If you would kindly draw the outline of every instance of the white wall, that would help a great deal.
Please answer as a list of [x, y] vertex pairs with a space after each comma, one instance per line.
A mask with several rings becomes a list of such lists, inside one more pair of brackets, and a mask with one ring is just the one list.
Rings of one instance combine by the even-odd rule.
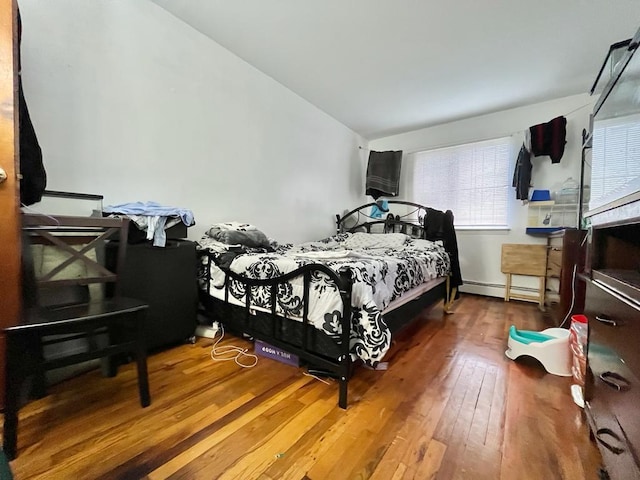
[[[198, 238], [209, 224], [219, 221], [236, 220], [254, 223], [277, 240], [297, 242], [320, 238], [334, 232], [334, 215], [364, 203], [364, 173], [366, 166], [366, 141], [332, 118], [148, 0], [20, 0], [23, 23], [23, 81], [27, 100], [42, 147], [49, 180], [48, 189], [105, 194], [105, 205], [147, 199], [194, 210], [197, 225], [190, 230], [190, 238]], [[520, 135], [527, 127], [564, 114], [568, 119], [567, 145], [561, 163], [553, 166], [547, 157], [535, 157], [533, 176], [536, 188], [552, 188], [570, 176], [579, 177], [581, 132], [587, 123], [591, 99], [584, 94], [375, 140], [368, 145], [373, 150], [402, 149], [407, 152], [510, 135]], [[469, 283], [464, 290], [501, 296], [502, 289], [481, 286], [505, 283], [499, 267], [501, 243], [540, 243], [545, 240], [525, 235], [526, 209], [513, 195], [512, 206], [513, 221], [510, 232], [458, 232], [463, 276]], [[405, 159], [401, 191], [409, 191], [411, 165]], [[536, 286], [527, 279], [519, 279], [521, 286]]]
[[149, 200], [193, 210], [198, 224], [190, 230], [190, 238], [198, 238], [211, 222], [235, 220], [254, 223], [278, 241], [302, 241], [321, 238], [334, 232], [334, 215], [364, 202], [364, 170], [360, 146], [367, 143], [343, 125], [148, 0], [20, 0], [23, 27], [22, 58], [25, 95], [44, 154], [49, 189], [104, 194], [105, 205]]
[[[515, 145], [521, 145], [525, 130], [534, 125], [548, 121], [560, 115], [567, 116], [567, 141], [563, 157], [559, 164], [552, 164], [548, 156], [532, 157], [533, 168], [532, 177], [534, 188], [552, 190], [570, 176], [579, 182], [581, 157], [582, 129], [588, 127], [589, 115], [593, 105], [593, 99], [586, 95], [579, 95], [482, 116], [371, 141], [369, 147], [373, 150], [401, 149], [406, 153], [513, 135]], [[516, 200], [514, 188], [510, 203], [511, 225], [510, 231], [457, 231], [457, 235], [463, 279], [468, 282], [461, 291], [498, 296], [504, 296], [505, 277], [500, 270], [500, 256], [502, 243], [544, 243], [547, 239], [526, 234], [527, 210], [522, 201]], [[412, 178], [411, 174], [412, 168], [409, 158], [405, 155], [402, 168], [401, 191], [410, 195]], [[537, 288], [537, 281], [528, 277], [516, 277], [513, 284], [527, 288]], [[513, 153], [513, 163], [518, 152], [516, 148]]]

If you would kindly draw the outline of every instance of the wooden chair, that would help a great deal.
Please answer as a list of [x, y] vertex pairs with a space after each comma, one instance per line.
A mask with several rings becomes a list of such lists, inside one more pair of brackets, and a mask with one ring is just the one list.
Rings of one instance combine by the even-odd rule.
[[[33, 286], [25, 282], [25, 305], [20, 324], [4, 329], [6, 336], [4, 438], [4, 452], [10, 460], [17, 456], [18, 413], [23, 382], [30, 376], [43, 380], [45, 371], [98, 359], [110, 359], [110, 374], [115, 375], [117, 367], [116, 358], [128, 354], [136, 359], [140, 402], [143, 408], [150, 404], [144, 333], [144, 320], [147, 303], [119, 296], [116, 273], [105, 268], [98, 260], [105, 250], [101, 248], [108, 239], [118, 237], [118, 254], [116, 270], [123, 265], [126, 251], [129, 220], [124, 219], [89, 217], [50, 216], [23, 214], [23, 231], [30, 240], [22, 257], [29, 260], [31, 245], [41, 244], [51, 246], [63, 253], [55, 258], [60, 262], [37, 278], [33, 275]], [[46, 359], [43, 350], [45, 345], [71, 341], [86, 341], [86, 351], [69, 350]], [[75, 273], [70, 277], [63, 272], [71, 265], [82, 265], [84, 274]], [[94, 291], [89, 295], [90, 284], [112, 285], [111, 289], [91, 287]], [[25, 275], [27, 281], [31, 276], [31, 265], [26, 262]]]

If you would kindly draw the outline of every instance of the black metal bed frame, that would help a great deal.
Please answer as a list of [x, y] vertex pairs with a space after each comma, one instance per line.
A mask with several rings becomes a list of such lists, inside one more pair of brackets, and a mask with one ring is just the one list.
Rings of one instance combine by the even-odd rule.
[[[322, 264], [305, 265], [280, 277], [271, 279], [251, 279], [225, 269], [225, 301], [209, 296], [210, 273], [206, 274], [206, 291], [200, 289], [201, 312], [209, 319], [221, 322], [226, 329], [239, 336], [245, 335], [263, 341], [297, 356], [307, 365], [320, 370], [339, 381], [339, 406], [346, 410], [348, 383], [354, 367], [350, 354], [351, 300], [352, 281], [346, 273], [339, 274]], [[401, 215], [389, 213], [384, 219], [375, 218], [364, 212], [376, 204], [372, 203], [361, 206], [336, 219], [338, 233], [362, 231], [370, 232], [378, 224], [384, 233], [401, 232], [420, 238], [424, 237], [424, 219], [427, 214], [427, 208], [418, 204], [402, 201], [389, 201], [389, 206], [400, 205], [413, 208], [408, 212]], [[310, 281], [313, 275], [321, 272], [337, 285], [342, 301], [341, 336], [333, 338], [308, 323]], [[419, 311], [444, 299], [445, 309], [450, 300], [449, 281], [438, 285], [421, 296], [421, 301], [410, 302], [391, 312], [394, 324], [389, 326], [392, 333], [411, 321]], [[279, 286], [301, 275], [303, 279], [302, 322], [277, 314], [277, 294]], [[271, 301], [268, 312], [256, 310], [251, 304], [250, 293], [252, 288], [269, 288]], [[232, 282], [237, 282], [243, 286], [245, 293], [245, 303], [242, 307], [229, 303], [229, 291]], [[345, 220], [355, 217], [356, 225], [345, 227]], [[207, 272], [211, 271], [212, 256], [203, 251], [209, 264]]]
[[[380, 218], [371, 216], [371, 209], [379, 204], [374, 202], [363, 205], [347, 213], [342, 216], [336, 215], [336, 219], [337, 233], [364, 231], [370, 233], [378, 225], [383, 233], [391, 233], [398, 232], [407, 234], [417, 238], [424, 238], [424, 221], [428, 214], [428, 207], [412, 202], [396, 200], [392, 200], [387, 202], [390, 208], [388, 214]], [[406, 212], [401, 215], [391, 213], [391, 208], [395, 205], [401, 205], [405, 207], [409, 207]], [[346, 224], [351, 221], [355, 221], [355, 224], [349, 227]]]

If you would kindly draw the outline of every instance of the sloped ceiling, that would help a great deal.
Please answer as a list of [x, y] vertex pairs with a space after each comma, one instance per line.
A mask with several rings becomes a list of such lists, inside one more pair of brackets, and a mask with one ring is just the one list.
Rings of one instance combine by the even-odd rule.
[[157, 4], [366, 138], [370, 139], [565, 96], [588, 92], [611, 44], [632, 37], [640, 25], [640, 0], [461, 0], [453, 1], [429, 0], [152, 0]]

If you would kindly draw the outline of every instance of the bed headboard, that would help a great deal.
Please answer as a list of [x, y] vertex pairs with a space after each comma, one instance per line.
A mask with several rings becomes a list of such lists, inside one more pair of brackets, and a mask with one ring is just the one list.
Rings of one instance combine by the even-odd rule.
[[415, 238], [421, 238], [431, 240], [442, 240], [444, 246], [451, 258], [452, 266], [450, 285], [455, 288], [463, 283], [461, 274], [453, 212], [449, 210], [444, 212], [411, 202], [396, 200], [388, 200], [389, 212], [383, 214], [382, 218], [376, 218], [371, 215], [372, 207], [378, 204], [370, 203], [361, 206], [341, 216], [336, 214], [337, 233], [354, 232], [383, 233], [391, 233], [398, 232], [408, 234]]
[[376, 218], [371, 215], [372, 208], [378, 204], [372, 202], [361, 206], [341, 216], [336, 214], [336, 221], [337, 233], [354, 232], [381, 233], [404, 233], [415, 238], [425, 238], [424, 220], [427, 215], [427, 207], [412, 202], [396, 200], [387, 200], [389, 212], [383, 213], [381, 218]]

